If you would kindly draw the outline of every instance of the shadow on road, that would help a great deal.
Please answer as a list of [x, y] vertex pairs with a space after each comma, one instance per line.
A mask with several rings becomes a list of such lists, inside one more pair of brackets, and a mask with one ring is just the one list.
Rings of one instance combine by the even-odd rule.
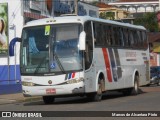
[[[92, 103], [92, 101], [91, 101], [84, 96], [85, 97], [81, 97], [77, 96], [79, 97], [75, 96], [77, 97], [69, 97], [65, 98], [67, 97], [63, 98], [56, 98], [54, 103], [52, 104], [55, 105], [70, 104], [85, 104]], [[120, 92], [112, 91], [111, 91], [109, 92], [104, 93], [102, 98], [102, 102], [106, 100], [115, 99], [123, 97], [128, 97], [124, 95]], [[31, 106], [35, 105], [33, 106], [38, 105], [45, 105], [43, 102], [43, 100], [38, 100], [40, 101], [29, 101], [24, 103], [24, 106]], [[139, 90], [140, 91], [140, 95], [141, 94], [147, 93], [141, 89]]]

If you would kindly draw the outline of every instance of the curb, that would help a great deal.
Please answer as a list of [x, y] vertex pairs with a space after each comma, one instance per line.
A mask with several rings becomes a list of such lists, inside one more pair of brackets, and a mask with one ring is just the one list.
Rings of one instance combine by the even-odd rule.
[[22, 102], [26, 102], [31, 101], [29, 102], [42, 100], [42, 97], [38, 96], [39, 97], [34, 97], [24, 98], [24, 100], [18, 100], [16, 101]]
[[33, 97], [25, 98], [25, 97], [21, 99], [12, 99], [0, 98], [0, 105], [9, 104], [18, 103], [27, 102], [31, 102], [38, 101], [42, 100], [42, 97]]

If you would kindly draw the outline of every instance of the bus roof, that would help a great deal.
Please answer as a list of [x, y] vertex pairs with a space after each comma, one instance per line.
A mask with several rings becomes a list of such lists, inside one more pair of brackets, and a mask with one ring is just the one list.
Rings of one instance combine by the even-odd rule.
[[79, 23], [83, 24], [86, 21], [95, 21], [105, 23], [116, 25], [118, 25], [126, 27], [135, 28], [139, 29], [146, 30], [143, 26], [140, 26], [127, 23], [119, 22], [116, 21], [103, 19], [99, 18], [95, 18], [88, 16], [65, 16], [61, 17], [54, 17], [53, 19], [53, 17], [41, 19], [31, 21], [27, 23], [24, 27], [35, 26], [43, 25], [54, 24], [70, 23]]

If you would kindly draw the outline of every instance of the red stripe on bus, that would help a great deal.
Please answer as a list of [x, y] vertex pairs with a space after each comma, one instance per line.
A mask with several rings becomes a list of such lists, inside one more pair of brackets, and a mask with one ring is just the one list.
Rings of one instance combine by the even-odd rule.
[[72, 73], [72, 78], [76, 77], [75, 76], [75, 73]]
[[109, 82], [112, 82], [112, 79], [111, 68], [109, 60], [109, 56], [107, 52], [106, 48], [102, 48], [104, 58], [106, 70], [107, 76]]

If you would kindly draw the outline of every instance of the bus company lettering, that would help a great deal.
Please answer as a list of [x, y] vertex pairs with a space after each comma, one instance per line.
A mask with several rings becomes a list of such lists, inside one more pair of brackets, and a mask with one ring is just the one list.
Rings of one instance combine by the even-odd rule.
[[126, 57], [136, 57], [136, 52], [126, 52]]
[[36, 117], [42, 117], [42, 114], [38, 112], [25, 112], [27, 113], [23, 112], [22, 113], [16, 112], [12, 112], [10, 117], [17, 117], [15, 118], [20, 117], [18, 118], [22, 117], [20, 118], [29, 117], [33, 117], [31, 118]]

